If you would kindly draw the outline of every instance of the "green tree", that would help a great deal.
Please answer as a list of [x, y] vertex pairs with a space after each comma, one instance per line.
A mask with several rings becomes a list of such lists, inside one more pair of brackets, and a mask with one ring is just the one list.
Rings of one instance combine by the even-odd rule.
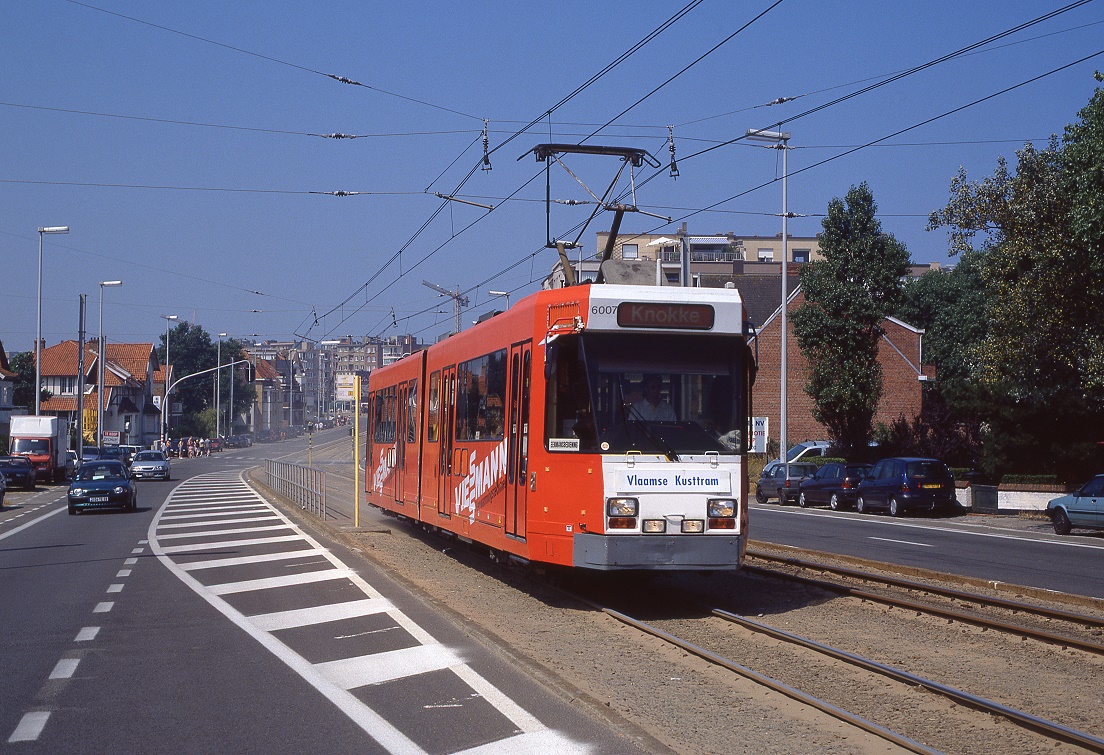
[[[35, 357], [34, 352], [17, 352], [10, 358], [10, 368], [17, 376], [13, 382], [13, 405], [32, 408], [32, 413], [35, 402]], [[53, 394], [48, 390], [42, 389], [40, 395], [40, 401], [47, 401]]]
[[[182, 322], [169, 332], [169, 355], [172, 362], [174, 382], [204, 370], [215, 368], [220, 356], [223, 367], [219, 384], [220, 405], [224, 413], [220, 428], [224, 434], [229, 434], [230, 400], [230, 382], [233, 372], [234, 384], [234, 409], [240, 414], [249, 408], [251, 401], [251, 389], [241, 365], [233, 369], [226, 365], [242, 358], [242, 343], [235, 339], [222, 340], [221, 348], [202, 327]], [[176, 433], [213, 436], [215, 432], [215, 404], [213, 387], [216, 383], [214, 371], [185, 381], [174, 388], [171, 400], [182, 404], [183, 413], [178, 425], [173, 428]], [[159, 362], [164, 363], [166, 338], [162, 334], [157, 351]], [[209, 409], [209, 417], [199, 415]]]
[[904, 245], [883, 231], [876, 217], [876, 203], [867, 184], [851, 187], [844, 200], [835, 197], [830, 203], [818, 239], [823, 260], [804, 264], [800, 275], [806, 303], [793, 313], [792, 319], [799, 346], [809, 363], [810, 376], [804, 390], [814, 399], [813, 417], [827, 428], [832, 441], [849, 454], [866, 448], [872, 434], [872, 421], [882, 394], [882, 375], [877, 359], [882, 319], [899, 305], [902, 295], [900, 279], [907, 273], [909, 257]]
[[978, 409], [985, 423], [985, 467], [991, 471], [1013, 470], [1054, 473], [1064, 480], [1079, 479], [1098, 461], [1104, 406], [1104, 316], [1093, 294], [1104, 284], [1104, 263], [1101, 258], [1104, 222], [1104, 94], [1098, 89], [1076, 123], [1067, 127], [1062, 143], [1053, 138], [1045, 151], [1028, 144], [1018, 153], [1014, 172], [1002, 157], [991, 177], [972, 183], [961, 170], [952, 182], [950, 203], [930, 217], [929, 228], [950, 227], [951, 254], [974, 254], [986, 296], [983, 307], [984, 337], [963, 349]]

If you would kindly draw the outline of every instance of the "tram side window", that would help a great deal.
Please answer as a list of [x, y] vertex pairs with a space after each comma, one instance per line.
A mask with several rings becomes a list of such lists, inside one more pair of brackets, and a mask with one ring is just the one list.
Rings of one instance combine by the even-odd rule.
[[440, 408], [440, 393], [441, 375], [440, 371], [435, 371], [430, 375], [429, 382], [427, 436], [428, 442], [438, 442], [439, 438]]
[[374, 433], [373, 438], [374, 442], [387, 443], [395, 442], [395, 419], [396, 389], [391, 386], [376, 393], [373, 414]]
[[506, 375], [507, 355], [504, 349], [457, 365], [457, 378], [455, 422], [456, 440], [501, 440], [504, 436], [504, 413], [506, 390]]
[[594, 422], [587, 375], [577, 339], [569, 336], [560, 338], [550, 355], [550, 370], [546, 400], [546, 422], [545, 433], [546, 443], [552, 440], [579, 440], [579, 451], [597, 450], [598, 440]]
[[407, 432], [406, 443], [415, 443], [417, 439], [418, 417], [419, 419], [418, 407], [417, 378], [410, 381], [408, 388], [407, 399]]

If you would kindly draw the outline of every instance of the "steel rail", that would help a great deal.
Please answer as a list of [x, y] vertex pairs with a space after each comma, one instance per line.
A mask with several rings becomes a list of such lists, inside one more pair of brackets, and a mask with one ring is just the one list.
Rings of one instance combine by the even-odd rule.
[[1071, 647], [1099, 655], [1104, 655], [1104, 645], [1086, 640], [989, 618], [979, 616], [955, 609], [936, 606], [903, 598], [884, 595], [870, 591], [806, 577], [776, 572], [758, 567], [744, 565], [744, 570], [775, 578], [793, 581], [828, 590], [845, 595], [929, 614], [1006, 632], [1053, 644]]
[[840, 567], [791, 557], [775, 555], [749, 548], [745, 555], [761, 559], [808, 569], [829, 572], [844, 576], [917, 590], [982, 604], [1083, 624], [1089, 626], [1104, 627], [1104, 618], [1096, 617], [1053, 608], [972, 593], [951, 588], [941, 587], [903, 578], [879, 575], [846, 567]]
[[594, 603], [577, 595], [566, 593], [574, 599], [589, 605], [619, 621], [682, 649], [704, 660], [727, 669], [747, 679], [816, 709], [912, 752], [927, 755], [933, 755], [939, 752], [903, 735], [781, 682], [670, 634], [658, 628], [612, 609]]
[[1046, 734], [1053, 738], [1083, 746], [1095, 752], [1104, 753], [1104, 739], [963, 691], [910, 673], [785, 631], [720, 609], [710, 609], [713, 615], [776, 639], [795, 644], [907, 684], [917, 685], [941, 694], [973, 708], [1001, 716], [1026, 727]]

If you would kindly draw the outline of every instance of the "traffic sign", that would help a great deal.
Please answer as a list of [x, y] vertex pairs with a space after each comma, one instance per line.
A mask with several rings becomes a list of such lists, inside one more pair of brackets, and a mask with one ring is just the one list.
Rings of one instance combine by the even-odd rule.
[[120, 431], [102, 431], [102, 441], [105, 446], [116, 446], [120, 445]]

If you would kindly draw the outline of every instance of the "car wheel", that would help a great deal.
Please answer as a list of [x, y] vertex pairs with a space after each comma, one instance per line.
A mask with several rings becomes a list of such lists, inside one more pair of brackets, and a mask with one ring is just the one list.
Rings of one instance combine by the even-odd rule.
[[856, 511], [861, 514], [863, 513], [867, 513], [866, 503], [864, 497], [859, 495], [856, 501]]
[[1055, 533], [1059, 535], [1067, 535], [1071, 533], [1072, 525], [1064, 509], [1055, 509], [1052, 515], [1052, 522]]
[[798, 505], [803, 508], [807, 508], [808, 504], [805, 493], [801, 492], [798, 498]]
[[830, 498], [829, 504], [829, 508], [834, 511], [840, 510], [841, 506], [838, 494], [833, 493]]
[[757, 487], [755, 495], [756, 501], [761, 504], [765, 504], [767, 502], [767, 498], [761, 488]]
[[888, 502], [890, 515], [894, 517], [899, 517], [903, 515], [903, 510], [900, 506], [898, 501], [895, 497], [891, 497]]

